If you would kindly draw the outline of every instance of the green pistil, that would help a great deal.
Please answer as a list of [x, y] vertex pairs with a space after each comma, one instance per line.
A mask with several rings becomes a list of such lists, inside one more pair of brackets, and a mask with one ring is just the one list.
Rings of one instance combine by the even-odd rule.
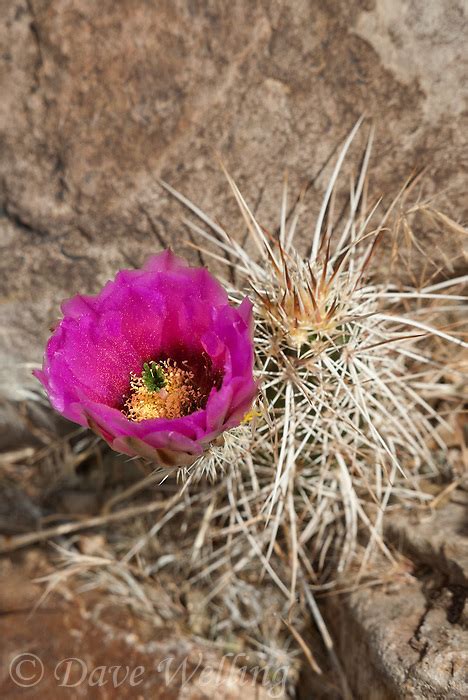
[[166, 379], [165, 374], [161, 366], [152, 360], [150, 363], [144, 363], [143, 367], [142, 378], [146, 387], [150, 391], [158, 391], [166, 386]]

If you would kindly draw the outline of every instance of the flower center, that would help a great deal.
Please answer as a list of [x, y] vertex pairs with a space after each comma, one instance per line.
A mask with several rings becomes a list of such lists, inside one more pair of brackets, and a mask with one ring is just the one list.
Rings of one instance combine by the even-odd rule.
[[196, 386], [194, 373], [189, 369], [178, 365], [174, 360], [166, 360], [158, 362], [153, 361], [144, 364], [140, 377], [132, 372], [130, 376], [130, 391], [125, 400], [123, 412], [130, 420], [137, 422], [148, 419], [160, 418], [173, 419], [185, 416], [199, 409], [205, 397], [201, 389]]

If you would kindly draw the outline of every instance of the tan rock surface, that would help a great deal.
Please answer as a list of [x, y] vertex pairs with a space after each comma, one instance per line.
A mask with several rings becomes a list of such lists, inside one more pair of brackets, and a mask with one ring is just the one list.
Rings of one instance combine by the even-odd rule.
[[[233, 661], [234, 653], [226, 654], [198, 645], [180, 631], [168, 627], [155, 630], [154, 625], [132, 614], [126, 606], [115, 606], [105, 600], [68, 594], [65, 599], [58, 595], [53, 595], [37, 609], [33, 609], [42, 591], [27, 578], [28, 566], [20, 565], [4, 570], [0, 563], [0, 583], [3, 593], [0, 598], [0, 697], [5, 698], [48, 698], [60, 700], [64, 698], [98, 698], [102, 700], [117, 698], [157, 698], [161, 700], [209, 700], [221, 697], [225, 700], [267, 700], [271, 698], [285, 698], [286, 674], [281, 668], [264, 681], [258, 669], [255, 675], [248, 675], [244, 654], [239, 656], [237, 666]], [[14, 580], [16, 593], [10, 585]]]
[[[181, 211], [153, 181], [160, 174], [240, 235], [242, 226], [213, 152], [222, 152], [229, 168], [266, 226], [276, 221], [284, 168], [288, 168], [292, 192], [317, 174], [362, 112], [376, 119], [377, 135], [374, 156], [375, 190], [393, 194], [414, 167], [428, 166], [427, 190], [447, 190], [447, 206], [462, 220], [465, 189], [461, 175], [466, 167], [466, 112], [461, 89], [465, 43], [466, 6], [460, 1], [440, 3], [313, 1], [200, 2], [193, 0], [171, 2], [64, 0], [0, 0], [0, 87], [3, 100], [0, 109], [0, 196], [4, 214], [0, 219], [0, 319], [3, 329], [0, 345], [2, 365], [9, 363], [3, 393], [26, 381], [29, 369], [17, 368], [17, 360], [38, 362], [49, 323], [57, 317], [60, 299], [79, 291], [93, 292], [121, 266], [137, 264], [167, 241], [178, 247], [188, 234], [178, 221]], [[315, 180], [314, 203], [304, 221], [303, 240], [307, 238], [325, 181], [326, 172]]]
[[406, 554], [429, 566], [434, 567], [441, 571], [452, 585], [468, 588], [468, 492], [461, 491], [457, 494], [458, 502], [450, 502], [444, 508], [440, 508], [429, 513], [418, 514], [414, 513], [407, 517], [400, 515], [387, 518], [385, 526], [386, 538]]
[[388, 589], [362, 590], [352, 594], [345, 602], [339, 599], [328, 609], [329, 621], [336, 633], [340, 653], [351, 687], [358, 697], [374, 700], [438, 698], [438, 700], [466, 698], [468, 694], [468, 654], [466, 625], [467, 621], [466, 613], [459, 616], [456, 623], [447, 620], [454, 598], [443, 586], [431, 588], [425, 579], [411, 578], [405, 584], [393, 585]]

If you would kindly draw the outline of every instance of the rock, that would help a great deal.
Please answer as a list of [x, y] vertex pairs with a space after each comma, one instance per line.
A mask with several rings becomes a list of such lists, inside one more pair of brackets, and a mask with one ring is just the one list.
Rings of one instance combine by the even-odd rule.
[[[385, 524], [385, 534], [387, 539], [406, 555], [433, 568], [438, 569], [446, 575], [450, 584], [468, 587], [468, 549], [467, 524], [468, 500], [464, 499], [460, 502], [450, 502], [445, 507], [428, 512], [420, 512], [414, 511], [410, 514], [403, 517], [401, 513], [387, 517]], [[458, 498], [462, 498], [463, 492], [458, 492]]]
[[[27, 608], [22, 613], [25, 597], [8, 615], [2, 607], [0, 619], [0, 697], [56, 698], [79, 697], [106, 699], [118, 697], [140, 699], [152, 697], [162, 700], [207, 700], [221, 697], [227, 700], [236, 700], [242, 695], [243, 700], [267, 700], [272, 697], [285, 698], [285, 677], [280, 674], [265, 681], [258, 675], [249, 675], [242, 666], [233, 664], [233, 654], [222, 654], [196, 644], [180, 631], [160, 629], [155, 637], [154, 626], [136, 617], [125, 606], [99, 605], [85, 596], [68, 595], [66, 600], [54, 595], [33, 613]], [[20, 590], [32, 585], [22, 580]], [[15, 573], [17, 584], [20, 579], [20, 571]]]
[[[465, 491], [452, 491], [452, 500], [436, 510], [409, 514], [396, 512], [386, 518], [385, 536], [389, 544], [410, 559], [402, 559], [400, 568], [384, 575], [385, 569], [375, 567], [367, 572], [366, 580], [379, 579], [382, 584], [369, 586], [364, 584], [349, 595], [327, 597], [323, 603], [324, 613], [336, 640], [337, 650], [352, 691], [356, 697], [372, 700], [409, 698], [418, 700], [428, 698], [442, 700], [468, 697], [468, 613], [465, 605], [468, 594], [466, 559], [467, 552]], [[307, 687], [315, 693], [319, 687], [320, 679], [307, 676]]]
[[351, 687], [356, 695], [370, 700], [410, 698], [417, 700], [427, 698], [442, 700], [468, 697], [468, 651], [466, 625], [468, 619], [466, 614], [455, 624], [447, 619], [452, 602], [445, 589], [437, 589], [428, 596], [424, 581], [412, 576], [407, 582], [387, 588], [360, 589], [344, 599], [337, 596], [327, 607], [327, 617], [336, 636], [338, 649]]
[[41, 591], [40, 586], [20, 575], [16, 571], [0, 573], [0, 615], [4, 615], [8, 613], [13, 614], [21, 611], [25, 611], [29, 612], [39, 598]]
[[[0, 394], [15, 396], [27, 386], [38, 386], [30, 376], [30, 363], [39, 363], [50, 324], [58, 317], [60, 300], [77, 292], [94, 293], [119, 267], [139, 265], [149, 254], [170, 243], [182, 253], [189, 234], [180, 222], [181, 208], [155, 183], [157, 175], [165, 178], [240, 237], [245, 230], [214, 156], [218, 151], [266, 227], [277, 225], [284, 169], [288, 170], [292, 196], [307, 182], [315, 178], [302, 230], [303, 245], [307, 243], [331, 167], [328, 158], [363, 112], [376, 120], [377, 132], [373, 159], [374, 191], [392, 197], [412, 170], [427, 165], [426, 190], [429, 195], [444, 189], [447, 207], [462, 220], [465, 215], [466, 113], [462, 109], [462, 88], [465, 8], [461, 0], [437, 4], [355, 0], [326, 2], [298, 0], [291, 6], [280, 2], [205, 3], [194, 0], [155, 4], [131, 0], [93, 2], [89, 0], [0, 0], [3, 21], [0, 30], [1, 143], [0, 200], [4, 212], [0, 220], [0, 322], [5, 330], [0, 339]], [[425, 235], [433, 256], [445, 262], [435, 225], [426, 222]]]
[[422, 0], [414, 0], [410, 3], [376, 0], [373, 8], [360, 14], [354, 30], [358, 36], [368, 41], [375, 50], [384, 66], [405, 84], [417, 81], [425, 96], [423, 108], [425, 117], [430, 121], [434, 121], [446, 114], [446, 98], [450, 96], [451, 103], [450, 110], [453, 115], [460, 114], [465, 108], [468, 92], [463, 78], [468, 68], [468, 58], [460, 43], [454, 40], [454, 32], [457, 22], [466, 22], [466, 8], [462, 2], [428, 4]]

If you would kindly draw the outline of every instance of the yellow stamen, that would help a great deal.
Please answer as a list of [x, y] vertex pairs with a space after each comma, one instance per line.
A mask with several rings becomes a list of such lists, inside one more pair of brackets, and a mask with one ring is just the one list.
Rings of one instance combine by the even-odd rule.
[[254, 418], [263, 416], [262, 415], [262, 413], [255, 409], [252, 409], [246, 413], [243, 418], [241, 422], [242, 424], [246, 424], [254, 420]]
[[203, 397], [201, 392], [194, 384], [194, 375], [192, 371], [179, 367], [175, 361], [166, 360], [157, 363], [162, 372], [165, 383], [163, 388], [154, 391], [149, 389], [144, 377], [131, 373], [130, 382], [131, 390], [125, 401], [123, 412], [131, 420], [137, 422], [148, 419], [160, 418], [173, 419], [187, 415], [200, 408]]

